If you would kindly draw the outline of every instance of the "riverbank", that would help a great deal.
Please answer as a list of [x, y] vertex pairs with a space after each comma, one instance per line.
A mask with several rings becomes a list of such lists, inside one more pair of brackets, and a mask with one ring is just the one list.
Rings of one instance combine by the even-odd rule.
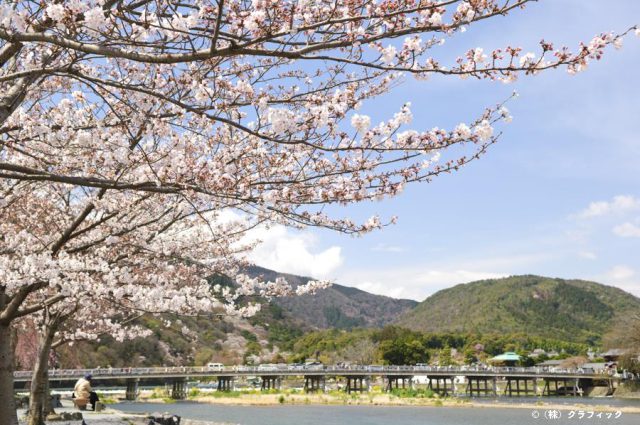
[[[62, 400], [62, 407], [55, 408], [56, 414], [46, 418], [46, 423], [52, 425], [75, 425], [84, 422], [88, 425], [140, 425], [149, 423], [145, 415], [125, 413], [115, 409], [107, 408], [101, 412], [81, 411], [74, 407], [70, 400]], [[17, 409], [17, 411], [20, 425], [26, 424], [26, 409]], [[76, 417], [79, 413], [82, 417]]]
[[[342, 392], [334, 392], [309, 394], [285, 392], [275, 393], [252, 393], [237, 392], [225, 394], [216, 393], [200, 394], [190, 397], [188, 401], [200, 403], [229, 406], [267, 406], [290, 405], [335, 405], [409, 407], [435, 407], [484, 408], [532, 409], [587, 410], [602, 412], [614, 412], [618, 411], [631, 414], [640, 414], [640, 404], [632, 406], [609, 405], [603, 398], [603, 403], [560, 402], [557, 398], [546, 400], [542, 398], [522, 400], [512, 399], [505, 401], [498, 398], [488, 398], [428, 397], [415, 397], [401, 396], [385, 393], [346, 394]], [[139, 401], [147, 403], [167, 404], [166, 410], [170, 410], [169, 404], [176, 403], [167, 399], [147, 397], [142, 396]]]
[[[74, 407], [70, 400], [62, 400], [63, 407], [56, 408], [56, 414], [46, 418], [46, 425], [80, 425], [84, 424], [89, 425], [149, 425], [149, 419], [147, 414], [140, 414], [123, 412], [119, 410], [108, 407], [99, 412], [87, 411], [80, 411]], [[227, 423], [192, 420], [188, 419], [182, 419], [180, 425], [231, 425]], [[18, 409], [19, 425], [26, 425], [27, 422], [25, 418], [26, 409]], [[159, 408], [159, 412], [148, 412], [160, 417], [166, 411], [171, 411], [167, 408]], [[68, 418], [71, 414], [76, 415], [81, 414], [81, 418]]]

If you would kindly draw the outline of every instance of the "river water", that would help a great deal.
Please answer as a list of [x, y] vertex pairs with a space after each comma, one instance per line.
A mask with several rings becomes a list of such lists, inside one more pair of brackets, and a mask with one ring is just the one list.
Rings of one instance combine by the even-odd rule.
[[[582, 419], [580, 411], [560, 410], [560, 419], [549, 419], [544, 416], [550, 410], [543, 405], [525, 409], [515, 408], [451, 407], [414, 407], [311, 405], [259, 406], [235, 406], [185, 402], [163, 405], [148, 403], [119, 403], [110, 407], [132, 413], [160, 413], [167, 412], [178, 415], [184, 418], [242, 425], [494, 425], [593, 424], [640, 425], [640, 414], [622, 413], [618, 418], [614, 414], [609, 418], [603, 413], [601, 418], [597, 417], [599, 405], [640, 407], [640, 400], [554, 398], [545, 399], [545, 403], [582, 405]], [[527, 399], [521, 398], [513, 402], [523, 402]], [[501, 397], [500, 402], [509, 401]]]

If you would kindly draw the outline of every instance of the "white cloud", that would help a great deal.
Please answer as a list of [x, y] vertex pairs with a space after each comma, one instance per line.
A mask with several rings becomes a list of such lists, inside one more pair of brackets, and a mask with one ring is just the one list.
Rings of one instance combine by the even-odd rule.
[[614, 197], [611, 201], [599, 201], [590, 203], [587, 208], [575, 215], [576, 218], [586, 219], [615, 214], [621, 214], [633, 211], [640, 210], [640, 199], [630, 195], [619, 195]]
[[629, 279], [635, 275], [635, 270], [625, 265], [616, 265], [606, 274], [611, 280], [616, 281], [623, 281]]
[[398, 298], [407, 298], [421, 301], [437, 291], [456, 284], [485, 279], [505, 277], [508, 273], [500, 273], [478, 270], [456, 269], [438, 269], [412, 268], [402, 267], [404, 268], [379, 270], [375, 269], [350, 271], [340, 276], [339, 283], [353, 286], [372, 293]]
[[[342, 248], [338, 246], [331, 246], [322, 250], [317, 249], [317, 237], [310, 231], [299, 231], [280, 225], [273, 225], [269, 227], [262, 225], [248, 230], [238, 245], [258, 243], [255, 248], [246, 254], [246, 258], [254, 264], [280, 272], [300, 275], [322, 279], [333, 279], [333, 273], [343, 263]], [[245, 216], [235, 211], [228, 209], [223, 211], [215, 220], [222, 224], [245, 220]]]
[[621, 264], [613, 267], [602, 276], [594, 280], [617, 287], [635, 295], [640, 297], [640, 279], [636, 271], [632, 268], [626, 265]]
[[364, 291], [375, 294], [383, 295], [395, 298], [407, 298], [405, 286], [398, 286], [390, 287], [385, 283], [378, 281], [370, 281], [362, 281], [355, 285], [354, 286]]
[[276, 271], [324, 279], [331, 279], [334, 272], [343, 262], [341, 246], [332, 246], [318, 252], [314, 250], [317, 240], [313, 233], [294, 231], [280, 225], [276, 225], [268, 229], [263, 227], [251, 231], [250, 237], [262, 241], [249, 256], [250, 260], [256, 264]]
[[613, 233], [621, 237], [628, 238], [632, 237], [636, 237], [640, 238], [640, 226], [635, 225], [629, 222], [613, 227]]

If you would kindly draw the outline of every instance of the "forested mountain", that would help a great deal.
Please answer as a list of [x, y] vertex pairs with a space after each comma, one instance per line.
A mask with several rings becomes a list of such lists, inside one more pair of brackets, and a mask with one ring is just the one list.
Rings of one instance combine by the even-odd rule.
[[[298, 358], [318, 352], [327, 358], [340, 358], [352, 344], [355, 351], [362, 351], [362, 341], [378, 344], [380, 328], [393, 324], [421, 333], [410, 335], [398, 328], [391, 333], [422, 341], [425, 349], [437, 350], [445, 346], [467, 349], [469, 344], [481, 343], [490, 354], [511, 347], [530, 349], [540, 346], [577, 351], [572, 344], [583, 348], [601, 345], [602, 338], [621, 319], [633, 312], [640, 312], [640, 299], [617, 288], [580, 280], [566, 280], [527, 275], [462, 284], [440, 291], [418, 304], [414, 301], [388, 298], [337, 284], [314, 295], [278, 299], [266, 304], [256, 316], [249, 319], [214, 320], [210, 318], [146, 317], [140, 323], [153, 331], [150, 337], [118, 344], [107, 335], [98, 343], [82, 343], [59, 350], [61, 367], [73, 367], [204, 364], [210, 360], [226, 363], [286, 361], [288, 353]], [[278, 273], [264, 268], [254, 267], [248, 270], [249, 274], [271, 280], [281, 275], [294, 285], [305, 284], [310, 278]], [[33, 361], [25, 357], [20, 367], [29, 368]], [[391, 328], [385, 328], [380, 335], [388, 335]], [[351, 328], [369, 328], [351, 332]]]
[[583, 280], [568, 280], [529, 275], [485, 280], [459, 285], [439, 291], [399, 318], [396, 323], [410, 329], [431, 332], [518, 333], [523, 333], [575, 342], [594, 344], [622, 318], [632, 312], [640, 312], [640, 299], [617, 288]]
[[[311, 327], [320, 329], [329, 328], [347, 329], [357, 327], [381, 327], [394, 321], [403, 313], [408, 311], [417, 305], [417, 301], [405, 299], [397, 299], [373, 294], [351, 287], [335, 284], [330, 287], [320, 291], [313, 295], [308, 295], [275, 299], [273, 302], [281, 307], [294, 318]], [[254, 276], [261, 276], [267, 280], [273, 280], [279, 276], [285, 277], [291, 284], [295, 286], [307, 283], [311, 278], [281, 273], [259, 267], [252, 267], [247, 271]]]

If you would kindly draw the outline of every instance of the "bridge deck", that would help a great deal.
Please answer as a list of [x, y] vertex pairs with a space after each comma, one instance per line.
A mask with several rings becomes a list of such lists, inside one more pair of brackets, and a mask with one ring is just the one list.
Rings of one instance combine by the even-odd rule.
[[[160, 378], [175, 379], [181, 378], [186, 379], [209, 377], [283, 376], [350, 376], [354, 377], [375, 376], [395, 376], [402, 377], [421, 376], [446, 377], [454, 376], [477, 377], [511, 377], [547, 379], [623, 379], [619, 376], [606, 373], [586, 373], [578, 369], [566, 369], [546, 370], [539, 368], [514, 368], [510, 367], [479, 369], [456, 367], [398, 366], [371, 366], [337, 367], [331, 366], [321, 367], [313, 366], [309, 367], [291, 366], [282, 368], [270, 367], [259, 367], [235, 366], [218, 369], [212, 369], [205, 367], [166, 367], [144, 368], [110, 368], [53, 370], [49, 372], [49, 379], [59, 381], [75, 380], [88, 373], [92, 374], [94, 380], [103, 381], [129, 379], [156, 379]], [[14, 372], [14, 381], [19, 382], [31, 381], [32, 372], [28, 371]]]

